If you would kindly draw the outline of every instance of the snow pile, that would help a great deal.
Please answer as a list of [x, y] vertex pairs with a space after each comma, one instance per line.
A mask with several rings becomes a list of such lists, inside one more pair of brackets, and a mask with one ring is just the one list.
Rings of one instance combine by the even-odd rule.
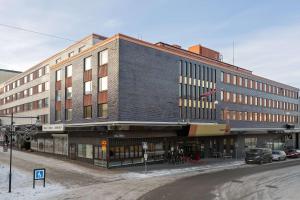
[[36, 186], [34, 190], [32, 187], [33, 179], [33, 175], [21, 170], [12, 169], [12, 192], [8, 194], [9, 174], [9, 166], [1, 164], [0, 165], [0, 199], [3, 200], [13, 200], [11, 199], [18, 200], [31, 200], [46, 199], [51, 196], [63, 192], [64, 187], [61, 186], [57, 184], [53, 184], [46, 181], [46, 186], [44, 189], [43, 185], [43, 181], [36, 181]]
[[141, 172], [140, 173], [134, 172], [130, 172], [122, 175], [123, 178], [128, 179], [141, 179], [154, 177], [165, 176], [173, 175], [191, 172], [204, 173], [208, 173], [217, 171], [225, 169], [231, 169], [242, 166], [246, 163], [243, 161], [236, 161], [234, 162], [233, 162], [218, 164], [205, 165], [192, 167], [181, 168], [175, 169], [169, 169], [159, 170], [147, 171], [147, 173]]

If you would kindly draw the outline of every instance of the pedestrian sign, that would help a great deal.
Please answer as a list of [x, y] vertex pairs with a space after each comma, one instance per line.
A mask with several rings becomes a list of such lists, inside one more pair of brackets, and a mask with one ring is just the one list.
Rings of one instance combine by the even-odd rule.
[[43, 180], [45, 176], [45, 170], [43, 169], [37, 169], [39, 170], [35, 170], [35, 180]]
[[44, 169], [34, 169], [33, 172], [33, 188], [35, 188], [35, 181], [38, 180], [43, 180], [44, 182], [44, 188], [45, 186], [45, 181], [46, 173], [46, 169], [42, 168]]

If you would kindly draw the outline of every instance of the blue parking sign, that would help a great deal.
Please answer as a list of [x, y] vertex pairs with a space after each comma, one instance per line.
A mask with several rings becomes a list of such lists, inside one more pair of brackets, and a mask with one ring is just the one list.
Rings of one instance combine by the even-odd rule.
[[33, 172], [33, 188], [35, 188], [35, 181], [38, 180], [43, 180], [44, 182], [43, 186], [44, 184], [44, 188], [45, 186], [46, 170], [47, 169], [42, 168], [44, 169], [34, 169]]

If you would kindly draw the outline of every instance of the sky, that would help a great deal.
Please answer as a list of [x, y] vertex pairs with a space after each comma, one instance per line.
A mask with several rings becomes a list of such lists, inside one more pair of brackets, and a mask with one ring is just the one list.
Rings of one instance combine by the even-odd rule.
[[44, 33], [51, 34], [77, 41], [92, 33], [96, 33], [108, 37], [117, 33], [121, 33], [151, 42], [163, 42], [181, 45], [184, 49], [196, 44], [200, 44], [218, 51], [223, 55], [224, 62], [233, 63], [233, 40], [234, 42], [234, 65], [251, 70], [255, 74], [300, 88], [300, 1], [296, 0], [281, 1], [275, 0], [254, 0], [250, 1], [230, 0], [208, 0], [182, 1], [153, 0], [149, 1], [143, 0], [87, 0], [83, 1], [75, 0], [53, 0], [49, 1], [27, 0], [0, 0], [0, 68], [24, 71], [73, 43], [69, 41], [45, 36], [1, 26], [3, 24], [20, 27]]

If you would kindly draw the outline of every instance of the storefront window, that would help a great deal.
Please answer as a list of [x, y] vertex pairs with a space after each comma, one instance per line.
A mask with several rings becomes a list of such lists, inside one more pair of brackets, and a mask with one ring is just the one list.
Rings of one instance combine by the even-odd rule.
[[92, 159], [93, 157], [93, 146], [88, 144], [78, 144], [78, 154], [77, 152], [78, 157], [87, 158]]
[[245, 138], [245, 148], [255, 148], [257, 145], [257, 138], [253, 137], [254, 138]]

